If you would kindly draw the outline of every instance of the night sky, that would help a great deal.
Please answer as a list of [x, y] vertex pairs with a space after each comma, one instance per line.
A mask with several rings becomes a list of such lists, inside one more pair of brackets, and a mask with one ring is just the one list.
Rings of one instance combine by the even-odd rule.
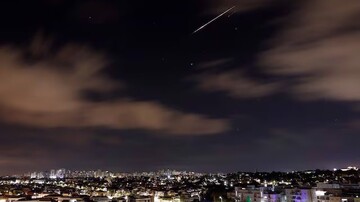
[[[92, 0], [86, 1], [68, 0], [9, 0], [0, 2], [0, 174], [10, 174], [59, 168], [88, 170], [99, 169], [124, 172], [172, 169], [206, 172], [261, 171], [282, 171], [342, 167], [350, 165], [359, 165], [360, 159], [360, 0], [303, 0], [299, 1], [271, 0], [188, 0], [179, 1], [161, 0]], [[235, 7], [196, 33], [191, 33], [233, 6]]]

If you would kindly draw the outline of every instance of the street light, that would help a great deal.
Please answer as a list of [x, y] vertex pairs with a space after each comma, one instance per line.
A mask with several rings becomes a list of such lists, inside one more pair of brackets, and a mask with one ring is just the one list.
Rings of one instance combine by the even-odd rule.
[[222, 196], [219, 196], [219, 198], [221, 201], [222, 202], [223, 202], [223, 200]]

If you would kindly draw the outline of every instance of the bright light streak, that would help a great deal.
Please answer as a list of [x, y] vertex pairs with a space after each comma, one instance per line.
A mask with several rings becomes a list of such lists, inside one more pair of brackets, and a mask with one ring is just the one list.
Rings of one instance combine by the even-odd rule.
[[199, 31], [204, 28], [208, 25], [215, 21], [216, 20], [230, 11], [237, 6], [234, 6], [230, 8], [214, 18], [199, 28], [192, 33], [193, 34], [197, 33]]

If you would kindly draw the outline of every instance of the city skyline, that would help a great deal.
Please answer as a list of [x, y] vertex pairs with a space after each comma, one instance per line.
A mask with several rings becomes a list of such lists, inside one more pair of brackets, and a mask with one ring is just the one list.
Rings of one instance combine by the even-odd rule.
[[[319, 170], [319, 171], [344, 172], [352, 170], [357, 171], [360, 169], [355, 166], [346, 166], [348, 167], [337, 168], [333, 168], [321, 169], [317, 168], [302, 170], [290, 170], [292, 171], [274, 170], [268, 171], [255, 169], [255, 171], [249, 171], [241, 170], [230, 172], [220, 172], [222, 171], [214, 172], [206, 172], [186, 170], [179, 170], [168, 168], [157, 170], [147, 171], [143, 170], [133, 171], [108, 170], [96, 169], [92, 170], [86, 169], [76, 170], [72, 170], [64, 168], [54, 168], [47, 170], [35, 170], [29, 171], [22, 173], [17, 173], [7, 174], [0, 177], [11, 176], [26, 176], [32, 178], [50, 178], [48, 179], [65, 178], [70, 173], [77, 173], [83, 175], [82, 177], [91, 175], [92, 176], [100, 175], [96, 173], [100, 173], [103, 175], [112, 175], [119, 174], [121, 175], [126, 174], [131, 175], [135, 174], [137, 175], [163, 173], [175, 173], [179, 174], [183, 173], [208, 175], [209, 174], [220, 174], [243, 173], [283, 173], [306, 172], [313, 172]], [[30, 177], [34, 175], [36, 177]]]
[[281, 0], [185, 0], [181, 1], [111, 0], [5, 0], [0, 2], [0, 175], [64, 167], [71, 170], [92, 169], [132, 171], [148, 171], [166, 168], [201, 172], [270, 171], [275, 170], [282, 171], [335, 168], [351, 165], [359, 166], [360, 158], [360, 67], [360, 35], [358, 22], [360, 7], [360, 1], [320, 0], [291, 1]]
[[64, 169], [52, 170], [45, 173], [33, 173], [15, 176], [0, 177], [0, 200], [5, 202], [12, 201], [25, 201], [30, 202], [51, 201], [64, 202], [68, 201], [75, 202], [198, 202], [249, 202], [253, 201], [264, 202], [360, 202], [360, 172], [358, 167], [350, 167], [331, 170], [315, 170], [291, 172], [247, 172], [206, 174], [206, 173], [183, 172], [171, 170], [162, 170], [157, 172], [143, 173], [119, 173], [103, 172], [99, 170], [86, 172], [80, 171], [68, 171]]

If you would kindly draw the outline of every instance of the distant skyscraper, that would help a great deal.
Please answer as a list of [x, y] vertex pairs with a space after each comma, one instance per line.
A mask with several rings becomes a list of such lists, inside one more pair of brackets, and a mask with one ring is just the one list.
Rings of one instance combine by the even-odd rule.
[[37, 178], [40, 179], [44, 178], [45, 177], [43, 172], [39, 172], [38, 174], [37, 172]]
[[50, 172], [50, 176], [48, 176], [52, 179], [56, 179], [56, 172], [53, 168]]
[[34, 178], [32, 179], [37, 178], [37, 173], [36, 172], [32, 172], [30, 175], [30, 178]]
[[64, 178], [65, 176], [65, 169], [62, 168], [62, 169], [57, 170], [56, 173], [56, 178]]

